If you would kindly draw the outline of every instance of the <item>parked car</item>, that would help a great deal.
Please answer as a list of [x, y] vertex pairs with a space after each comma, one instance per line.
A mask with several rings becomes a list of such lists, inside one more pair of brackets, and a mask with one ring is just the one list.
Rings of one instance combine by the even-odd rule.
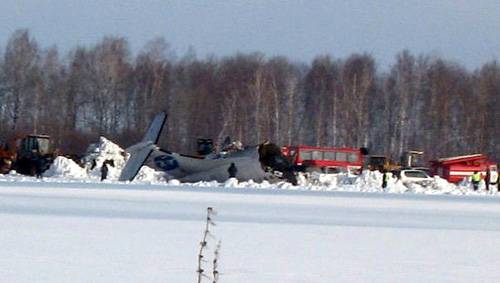
[[404, 183], [416, 183], [427, 184], [433, 181], [434, 179], [428, 175], [425, 171], [421, 170], [409, 169], [404, 169], [406, 170], [402, 170], [399, 172], [401, 180]]

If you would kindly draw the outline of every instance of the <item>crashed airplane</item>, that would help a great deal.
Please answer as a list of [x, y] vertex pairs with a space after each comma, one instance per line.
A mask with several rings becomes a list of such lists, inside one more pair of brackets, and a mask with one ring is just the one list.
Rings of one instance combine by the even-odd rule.
[[277, 145], [267, 142], [254, 146], [249, 146], [236, 150], [203, 156], [195, 156], [176, 153], [161, 149], [156, 145], [168, 115], [162, 112], [155, 117], [142, 141], [126, 149], [130, 156], [120, 176], [119, 181], [132, 181], [143, 165], [147, 165], [157, 170], [166, 172], [170, 177], [185, 182], [212, 181], [223, 182], [230, 178], [228, 169], [233, 162], [238, 170], [235, 178], [241, 181], [253, 180], [259, 182], [265, 180], [272, 181], [285, 180], [295, 185], [297, 181], [292, 165], [282, 154], [280, 149]]

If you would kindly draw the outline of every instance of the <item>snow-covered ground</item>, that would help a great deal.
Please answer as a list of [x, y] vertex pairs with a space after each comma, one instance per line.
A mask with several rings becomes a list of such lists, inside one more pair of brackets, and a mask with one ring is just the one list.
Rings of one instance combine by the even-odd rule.
[[[232, 179], [224, 183], [210, 182], [182, 184], [175, 180], [169, 180], [161, 173], [144, 166], [134, 183], [120, 183], [116, 181], [127, 154], [104, 138], [90, 147], [84, 169], [64, 157], [58, 158], [41, 180], [16, 174], [0, 175], [0, 244], [0, 277], [2, 282], [197, 282], [197, 257], [204, 228], [207, 207], [213, 207], [218, 211], [209, 241], [209, 250], [204, 253], [207, 262], [203, 266], [209, 276], [211, 271], [210, 263], [217, 240], [221, 241], [219, 264], [221, 282], [500, 282], [500, 198], [496, 192], [472, 191], [467, 183], [457, 186], [438, 178], [429, 186], [409, 185], [392, 178], [387, 189], [380, 189], [381, 173], [365, 171], [361, 176], [337, 175], [318, 175], [308, 180], [301, 179], [301, 185], [242, 182]], [[115, 167], [110, 168], [109, 180], [99, 183], [99, 170], [103, 161], [113, 159]], [[90, 168], [91, 160], [96, 160], [96, 167]], [[213, 282], [206, 277], [202, 282]]]
[[[198, 186], [177, 184], [127, 184], [71, 181], [46, 179], [41, 181], [26, 177], [8, 176], [0, 178], [0, 243], [0, 277], [3, 282], [196, 282], [197, 255], [205, 221], [206, 207], [211, 206], [218, 211], [212, 232], [222, 244], [220, 252], [220, 282], [500, 282], [500, 198], [493, 196], [468, 196], [289, 190], [272, 187], [260, 190], [225, 186]], [[215, 239], [209, 243], [211, 248], [207, 256], [213, 252]]]

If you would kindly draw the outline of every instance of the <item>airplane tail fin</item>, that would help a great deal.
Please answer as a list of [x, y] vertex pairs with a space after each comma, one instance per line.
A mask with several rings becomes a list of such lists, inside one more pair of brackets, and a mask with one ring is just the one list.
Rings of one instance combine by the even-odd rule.
[[167, 116], [165, 112], [160, 112], [162, 113], [157, 114], [151, 123], [142, 141], [143, 142], [151, 142], [155, 144], [157, 143], [160, 135], [165, 123]]
[[156, 146], [155, 144], [157, 143], [167, 117], [166, 113], [162, 112], [155, 116], [148, 129], [143, 139], [140, 143], [134, 145], [126, 149], [130, 156], [125, 165], [119, 177], [119, 181], [132, 181], [135, 177], [144, 163], [147, 159]]

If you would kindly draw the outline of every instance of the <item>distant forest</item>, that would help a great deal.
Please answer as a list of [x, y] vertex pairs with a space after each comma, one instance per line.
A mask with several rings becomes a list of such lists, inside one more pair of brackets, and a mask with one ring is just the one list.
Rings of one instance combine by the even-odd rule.
[[0, 53], [0, 142], [28, 133], [49, 134], [54, 140], [55, 146], [65, 153], [81, 153], [101, 135], [125, 147], [140, 141], [152, 117], [161, 110], [168, 112], [168, 120], [160, 142], [161, 148], [194, 154], [198, 137], [205, 137], [220, 141], [229, 136], [249, 145], [269, 140], [280, 145], [293, 144], [345, 147], [369, 147], [370, 153], [387, 155], [397, 160], [404, 150], [423, 150], [427, 159], [484, 152], [494, 160], [500, 161], [500, 100], [500, 66], [497, 61], [492, 61], [471, 72], [459, 64], [435, 56], [415, 55], [405, 50], [395, 55], [394, 64], [382, 72], [371, 54], [353, 54], [347, 58], [335, 58], [320, 54], [310, 63], [293, 62], [284, 57], [268, 57], [261, 53], [235, 54], [231, 56], [198, 58], [192, 51], [176, 59], [164, 38], [157, 38], [148, 43], [134, 56], [125, 37], [105, 37], [91, 47], [77, 46], [66, 54], [60, 54], [56, 48], [41, 49], [27, 29], [14, 32]]

